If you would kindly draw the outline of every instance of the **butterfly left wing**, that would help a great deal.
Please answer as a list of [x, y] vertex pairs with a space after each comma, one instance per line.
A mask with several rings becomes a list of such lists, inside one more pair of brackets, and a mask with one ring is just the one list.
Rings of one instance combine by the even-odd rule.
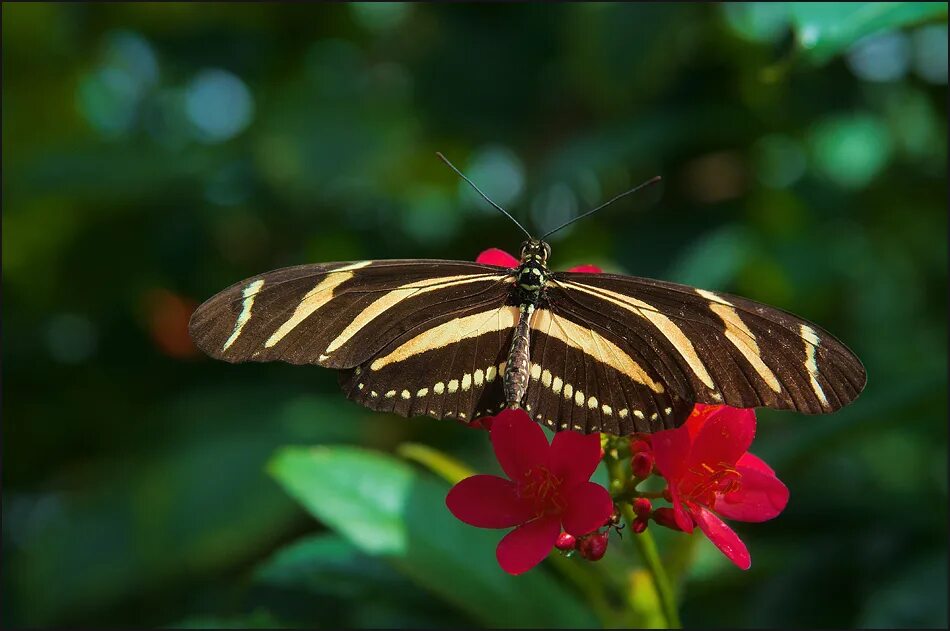
[[720, 403], [738, 407], [763, 406], [812, 414], [832, 412], [854, 400], [864, 387], [866, 376], [863, 366], [849, 349], [820, 327], [779, 309], [731, 295], [715, 293], [682, 285], [633, 277], [605, 274], [556, 273], [545, 290], [553, 312], [613, 339], [619, 347], [653, 355], [650, 364], [666, 388], [683, 400], [713, 404]]
[[198, 307], [190, 320], [190, 333], [198, 347], [210, 356], [232, 362], [255, 361], [282, 361], [295, 364], [315, 364], [330, 368], [345, 369], [359, 366], [407, 331], [458, 313], [460, 309], [498, 306], [507, 298], [512, 279], [509, 269], [457, 261], [431, 260], [382, 260], [304, 265], [277, 270], [246, 279], [222, 291]]

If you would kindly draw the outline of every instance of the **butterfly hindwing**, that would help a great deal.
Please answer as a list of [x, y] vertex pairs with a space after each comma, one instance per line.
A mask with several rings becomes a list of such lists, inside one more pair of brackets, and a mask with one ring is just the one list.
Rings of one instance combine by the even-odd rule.
[[518, 307], [508, 304], [502, 298], [491, 304], [475, 305], [441, 317], [406, 332], [361, 366], [341, 373], [341, 384], [348, 397], [374, 410], [393, 412], [405, 416], [428, 416], [469, 422], [478, 417], [496, 414], [503, 406], [502, 376], [513, 330], [518, 317]]
[[569, 310], [562, 309], [555, 294], [548, 294], [548, 305], [537, 309], [532, 318], [530, 380], [524, 403], [525, 409], [533, 419], [555, 430], [569, 429], [583, 432], [604, 431], [616, 434], [628, 434], [635, 431], [650, 432], [678, 426], [690, 412], [693, 402], [678, 395], [649, 361], [654, 356], [641, 346], [629, 343], [598, 319], [581, 317]]

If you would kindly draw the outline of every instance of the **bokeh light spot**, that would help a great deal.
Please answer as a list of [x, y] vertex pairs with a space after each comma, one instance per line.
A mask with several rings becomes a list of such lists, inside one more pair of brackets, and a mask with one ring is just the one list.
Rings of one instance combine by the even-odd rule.
[[925, 26], [917, 30], [913, 35], [913, 43], [914, 47], [913, 62], [915, 72], [922, 78], [931, 83], [940, 85], [948, 83], [948, 28], [946, 23]]
[[814, 128], [811, 135], [811, 143], [815, 165], [818, 170], [841, 186], [847, 188], [861, 188], [867, 185], [886, 165], [891, 155], [893, 143], [888, 129], [878, 118], [868, 114], [860, 114], [852, 116], [844, 116], [825, 120]]
[[198, 352], [192, 341], [188, 332], [188, 322], [197, 305], [195, 301], [162, 288], [156, 288], [147, 292], [143, 298], [143, 306], [147, 314], [149, 333], [158, 350], [168, 356], [175, 358], [185, 358], [197, 356]]
[[788, 10], [784, 3], [767, 3], [763, 2], [749, 3], [730, 2], [720, 5], [727, 24], [736, 34], [750, 41], [763, 42], [773, 42], [778, 40], [788, 28], [789, 16]]
[[854, 44], [849, 50], [846, 56], [848, 66], [855, 75], [863, 80], [875, 82], [887, 82], [899, 80], [904, 77], [910, 67], [911, 46], [908, 37], [900, 31], [892, 31], [863, 38]]
[[[489, 146], [476, 151], [464, 169], [465, 174], [496, 203], [504, 207], [517, 201], [523, 191], [524, 185], [524, 172], [522, 163], [512, 151], [502, 146]], [[475, 208], [487, 214], [498, 212], [490, 206], [464, 181], [458, 183], [460, 200], [464, 206]]]
[[158, 81], [158, 64], [150, 45], [143, 37], [134, 32], [121, 30], [106, 35], [104, 49], [98, 67], [80, 79], [76, 96], [76, 105], [81, 115], [102, 135], [109, 138], [117, 138], [131, 130], [138, 118], [138, 111], [144, 96]]
[[411, 3], [395, 2], [356, 2], [349, 5], [354, 17], [355, 21], [365, 28], [376, 31], [390, 30], [398, 26], [405, 20], [412, 8]]
[[[578, 214], [578, 199], [572, 188], [564, 183], [553, 183], [532, 201], [530, 213], [532, 226], [525, 226], [533, 232], [541, 234], [558, 227]], [[571, 232], [573, 225], [556, 233], [550, 237], [555, 240], [562, 238]], [[532, 230], [533, 226], [537, 230]]]
[[187, 88], [185, 98], [185, 109], [189, 120], [194, 127], [196, 138], [202, 142], [214, 143], [226, 141], [241, 133], [251, 123], [254, 113], [254, 102], [250, 91], [243, 81], [232, 73], [219, 69], [207, 69], [196, 75]]

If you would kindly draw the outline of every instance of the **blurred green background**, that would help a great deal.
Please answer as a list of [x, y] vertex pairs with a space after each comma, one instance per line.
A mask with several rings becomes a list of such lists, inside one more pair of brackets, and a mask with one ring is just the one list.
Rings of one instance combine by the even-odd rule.
[[[743, 574], [701, 540], [679, 582], [684, 623], [693, 626], [945, 626], [947, 622], [947, 3], [673, 5], [56, 5], [3, 3], [3, 622], [8, 625], [214, 625], [401, 626], [584, 625], [596, 623], [581, 594], [548, 565], [516, 580], [496, 568], [492, 548], [500, 535], [455, 523], [441, 504], [447, 485], [417, 467], [364, 451], [333, 451], [289, 484], [300, 450], [277, 452], [286, 445], [352, 444], [387, 453], [407, 439], [438, 447], [483, 471], [493, 462], [484, 434], [450, 423], [375, 415], [344, 400], [332, 371], [282, 365], [229, 365], [199, 357], [186, 335], [192, 307], [234, 281], [287, 264], [368, 258], [429, 257], [471, 259], [490, 245], [515, 251], [522, 237], [433, 156], [440, 149], [501, 204], [542, 231], [655, 174], [663, 184], [556, 235], [553, 266], [581, 263], [738, 293], [797, 313], [830, 330], [858, 353], [868, 367], [869, 385], [855, 405], [824, 418], [762, 411], [754, 451], [773, 465], [792, 491], [788, 510], [774, 522], [736, 527], [752, 549], [753, 568]], [[606, 575], [620, 590], [643, 587], [630, 542], [614, 539], [603, 563], [577, 568]], [[354, 512], [344, 473], [367, 476]], [[309, 492], [331, 507], [304, 509], [293, 498]], [[670, 534], [660, 544], [671, 555], [686, 537]]]

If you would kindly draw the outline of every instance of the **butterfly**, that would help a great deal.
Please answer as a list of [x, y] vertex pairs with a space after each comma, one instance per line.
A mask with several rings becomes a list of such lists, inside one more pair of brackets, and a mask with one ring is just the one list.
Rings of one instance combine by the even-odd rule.
[[[190, 319], [190, 333], [197, 346], [212, 357], [230, 362], [279, 361], [338, 369], [341, 387], [349, 398], [373, 410], [467, 422], [511, 408], [522, 408], [532, 419], [552, 429], [622, 435], [673, 428], [683, 423], [696, 403], [795, 410], [807, 414], [830, 413], [855, 400], [866, 383], [862, 362], [842, 343], [816, 325], [784, 311], [740, 297], [657, 280], [607, 273], [552, 272], [547, 265], [552, 249], [543, 236], [537, 239], [438, 153], [453, 170], [527, 234], [516, 269], [464, 261], [416, 259], [321, 263], [279, 269], [240, 281], [201, 304]], [[658, 179], [653, 179], [570, 221], [580, 219]]]

